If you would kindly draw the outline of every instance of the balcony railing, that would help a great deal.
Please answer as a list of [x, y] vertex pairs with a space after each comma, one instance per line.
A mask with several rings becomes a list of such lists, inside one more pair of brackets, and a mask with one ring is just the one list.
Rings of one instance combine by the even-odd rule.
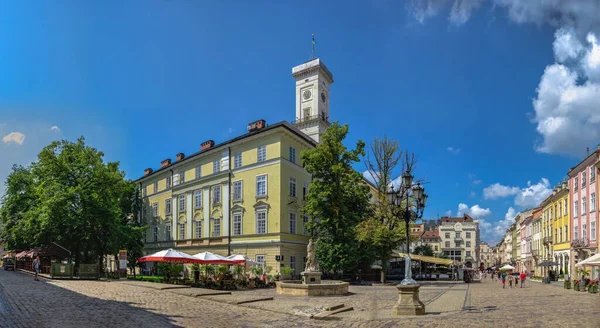
[[323, 121], [327, 124], [329, 125], [328, 117], [327, 117], [323, 115], [310, 115], [312, 116], [297, 117], [293, 124], [297, 124], [295, 125], [310, 123], [316, 121]]
[[552, 244], [552, 237], [544, 237], [543, 239], [543, 243], [546, 244]]
[[572, 243], [571, 244], [572, 248], [577, 249], [585, 248], [589, 247], [589, 241], [587, 238], [584, 238], [580, 239], [573, 239]]

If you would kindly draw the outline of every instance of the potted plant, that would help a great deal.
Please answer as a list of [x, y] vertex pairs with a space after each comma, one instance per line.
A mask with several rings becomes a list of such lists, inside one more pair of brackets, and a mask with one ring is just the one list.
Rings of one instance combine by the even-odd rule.
[[580, 284], [581, 280], [574, 280], [573, 289], [575, 291], [580, 291]]
[[598, 291], [598, 281], [596, 280], [590, 280], [590, 281], [587, 288], [589, 293], [597, 293]]
[[564, 282], [564, 288], [567, 289], [571, 289], [571, 281], [568, 279], [567, 278]]
[[280, 271], [282, 276], [281, 275], [281, 280], [291, 280], [291, 277], [294, 272], [294, 269], [288, 266], [283, 266]]
[[590, 275], [589, 274], [589, 271], [585, 269], [581, 268], [583, 269], [579, 269], [578, 272], [581, 276], [580, 285], [580, 291], [585, 291], [585, 288], [587, 284], [587, 281], [586, 276]]

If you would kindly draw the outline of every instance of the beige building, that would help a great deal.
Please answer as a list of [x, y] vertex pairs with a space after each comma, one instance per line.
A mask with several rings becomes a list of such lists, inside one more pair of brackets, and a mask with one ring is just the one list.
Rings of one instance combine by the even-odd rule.
[[494, 249], [491, 247], [485, 242], [481, 242], [479, 246], [479, 266], [483, 266], [485, 268], [492, 267], [494, 263]]
[[430, 230], [424, 231], [421, 235], [419, 239], [422, 245], [430, 245], [433, 251], [435, 256], [439, 256], [438, 255], [441, 251], [441, 244], [442, 246], [440, 235], [439, 237], [439, 232], [438, 227], [434, 227], [436, 228], [430, 228]]
[[470, 215], [464, 214], [463, 216], [454, 218], [446, 217], [441, 217], [441, 224], [439, 227], [439, 233], [441, 240], [441, 249], [448, 258], [456, 261], [461, 265], [465, 265], [468, 267], [476, 267], [476, 261], [479, 257], [480, 232], [477, 218], [473, 219]]

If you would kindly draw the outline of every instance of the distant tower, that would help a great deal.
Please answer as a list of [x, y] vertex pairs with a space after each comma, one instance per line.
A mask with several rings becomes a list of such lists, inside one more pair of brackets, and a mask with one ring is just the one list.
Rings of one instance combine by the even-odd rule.
[[296, 80], [296, 114], [294, 124], [299, 129], [318, 143], [320, 140], [320, 134], [324, 132], [329, 125], [330, 110], [329, 105], [330, 86], [333, 82], [333, 76], [320, 58], [316, 58], [297, 66], [292, 69], [292, 75]]

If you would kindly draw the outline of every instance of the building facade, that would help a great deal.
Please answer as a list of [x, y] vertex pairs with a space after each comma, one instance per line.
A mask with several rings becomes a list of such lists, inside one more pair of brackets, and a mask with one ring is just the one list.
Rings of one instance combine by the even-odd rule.
[[587, 258], [596, 253], [598, 249], [597, 236], [598, 236], [597, 217], [598, 208], [597, 201], [598, 189], [597, 168], [600, 157], [600, 147], [582, 161], [568, 172], [569, 182], [569, 194], [571, 213], [571, 240], [570, 257], [571, 271], [573, 274], [575, 268], [575, 264]]
[[439, 233], [441, 240], [441, 250], [448, 258], [456, 261], [460, 264], [475, 268], [477, 266], [476, 262], [479, 257], [480, 234], [478, 220], [473, 218], [466, 214], [462, 216], [453, 218], [447, 217], [441, 217], [441, 224], [439, 227]]
[[433, 251], [434, 252], [434, 256], [438, 256], [438, 255], [441, 251], [442, 240], [441, 240], [438, 227], [433, 228], [433, 227], [428, 230], [423, 232], [422, 233], [419, 239], [422, 245], [429, 245]]
[[292, 267], [298, 273], [303, 271], [309, 232], [304, 227], [309, 218], [300, 212], [312, 178], [303, 168], [299, 154], [304, 150], [314, 148], [319, 141], [320, 135], [329, 125], [329, 88], [333, 81], [333, 76], [320, 59], [315, 59], [291, 69], [296, 82], [296, 117], [294, 123], [282, 122], [268, 126], [263, 119], [248, 125], [248, 133], [217, 145], [211, 140], [202, 143], [198, 152], [187, 157], [182, 153], [176, 154], [176, 160], [164, 159], [157, 170], [146, 169], [144, 176], [136, 181], [139, 185], [143, 203], [140, 218], [148, 227], [144, 239], [145, 249], [149, 253], [168, 248], [175, 248], [190, 254], [208, 251], [225, 256], [231, 254], [243, 254], [256, 261], [259, 265], [270, 266], [277, 271], [283, 265]]
[[569, 274], [570, 250], [570, 228], [569, 205], [569, 191], [567, 185], [567, 180], [565, 179], [553, 189], [553, 202], [552, 230], [552, 242], [553, 258], [554, 262], [558, 263], [557, 271], [559, 275], [565, 275]]
[[491, 268], [494, 264], [494, 249], [488, 245], [489, 244], [485, 242], [481, 242], [479, 246], [479, 264], [478, 262], [479, 267], [484, 267], [484, 269]]
[[542, 245], [541, 234], [541, 220], [543, 212], [543, 207], [538, 207], [533, 211], [532, 216], [532, 221], [531, 225], [532, 231], [531, 252], [532, 262], [532, 266], [529, 272], [533, 275], [540, 276], [542, 275], [541, 267], [537, 267], [541, 262], [540, 257]]

